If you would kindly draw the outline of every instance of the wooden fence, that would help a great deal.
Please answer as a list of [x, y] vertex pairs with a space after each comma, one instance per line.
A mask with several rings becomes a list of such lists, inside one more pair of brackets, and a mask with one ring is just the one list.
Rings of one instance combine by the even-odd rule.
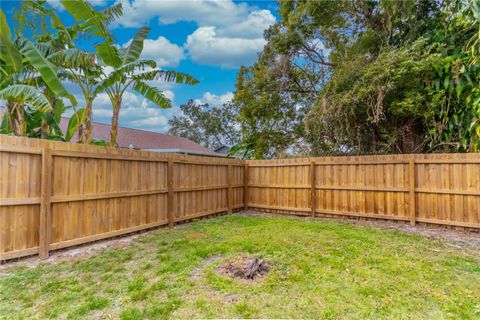
[[480, 228], [480, 154], [407, 155], [309, 158], [261, 161], [249, 161], [148, 152], [65, 143], [0, 135], [0, 260], [36, 254], [46, 258], [50, 251], [132, 232], [219, 213], [245, 207], [256, 208], [273, 212], [303, 215], [323, 215], [363, 217], [438, 224], [474, 228]]
[[35, 254], [46, 257], [49, 251], [150, 228], [223, 212], [230, 212], [236, 208], [243, 207], [244, 177], [244, 162], [236, 160], [134, 151], [5, 136], [0, 134], [0, 260]]
[[293, 213], [299, 215], [321, 215], [362, 217], [409, 221], [413, 224], [419, 222], [473, 228], [480, 228], [480, 154], [432, 154], [345, 157], [331, 157], [260, 161], [248, 161], [248, 186], [247, 203], [249, 207], [284, 213]]

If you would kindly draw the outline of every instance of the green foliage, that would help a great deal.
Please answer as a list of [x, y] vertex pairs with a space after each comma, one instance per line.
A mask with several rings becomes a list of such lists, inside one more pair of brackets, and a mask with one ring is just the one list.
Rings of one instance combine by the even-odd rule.
[[231, 103], [227, 103], [220, 107], [211, 107], [207, 104], [201, 104], [190, 100], [185, 104], [181, 104], [180, 109], [182, 112], [183, 116], [173, 116], [169, 121], [170, 129], [168, 134], [184, 137], [203, 145], [211, 149], [215, 149], [224, 145], [229, 147], [238, 143], [240, 134], [238, 128], [238, 122], [236, 116], [236, 106]]
[[[92, 119], [94, 101], [99, 93], [106, 92], [111, 99], [114, 112], [112, 120], [112, 138], [111, 144], [115, 146], [115, 137], [122, 97], [126, 89], [133, 89], [163, 109], [170, 107], [170, 102], [157, 88], [150, 85], [147, 81], [158, 80], [189, 84], [194, 84], [199, 81], [190, 76], [179, 72], [156, 69], [155, 60], [140, 60], [143, 44], [151, 28], [143, 27], [137, 32], [126, 49], [121, 48], [117, 45], [108, 25], [123, 14], [122, 4], [119, 3], [103, 10], [96, 10], [87, 0], [66, 0], [61, 2], [66, 10], [76, 21], [67, 27], [45, 0], [22, 1], [19, 9], [15, 14], [16, 27], [14, 41], [4, 13], [0, 11], [0, 73], [0, 96], [7, 100], [1, 128], [2, 133], [8, 133], [69, 141], [78, 131], [78, 142], [83, 143], [91, 143]], [[79, 84], [86, 105], [74, 112], [64, 135], [58, 126], [64, 109], [62, 97], [68, 98], [74, 107], [77, 103], [75, 97], [68, 92], [61, 82], [65, 80]], [[82, 37], [94, 38], [96, 54], [80, 48]], [[104, 73], [104, 65], [113, 67], [114, 71], [108, 75]], [[97, 144], [105, 144], [101, 141], [93, 141]]]
[[141, 27], [137, 32], [133, 39], [131, 39], [130, 43], [126, 49], [125, 53], [123, 55], [123, 59], [122, 63], [123, 65], [128, 64], [128, 63], [137, 61], [140, 57], [141, 53], [143, 50], [143, 45], [144, 41], [148, 35], [149, 31], [150, 31], [150, 27]]
[[[99, 37], [103, 42], [96, 46], [96, 51], [98, 55], [106, 65], [116, 68], [122, 66], [122, 59], [119, 51], [114, 44], [114, 38], [107, 26], [111, 20], [109, 17], [94, 9], [87, 1], [81, 0], [62, 0], [61, 2], [67, 11], [74, 17], [76, 21], [82, 25], [83, 30], [87, 31], [94, 37]], [[120, 5], [117, 9], [122, 10]]]
[[[440, 2], [431, 0], [393, 1], [332, 1], [301, 0], [297, 1], [280, 1], [280, 20], [265, 33], [268, 42], [257, 63], [247, 71], [241, 70], [238, 75], [236, 97], [239, 104], [244, 146], [252, 148], [250, 155], [255, 158], [278, 157], [281, 151], [296, 147], [295, 141], [309, 142], [309, 154], [353, 154], [380, 153], [474, 151], [479, 149], [480, 79], [479, 55], [480, 23], [478, 17], [479, 0], [460, 1], [450, 0]], [[274, 126], [285, 122], [289, 124], [283, 137], [275, 134]]]
[[47, 58], [35, 47], [31, 41], [25, 39], [23, 42], [23, 46], [19, 49], [24, 56], [30, 63], [34, 69], [40, 73], [42, 79], [52, 92], [56, 95], [65, 97], [69, 99], [74, 106], [77, 102], [73, 95], [69, 94], [58, 77], [57, 78], [56, 70], [55, 66], [47, 60]]
[[432, 42], [439, 45], [438, 51], [442, 58], [433, 67], [431, 82], [427, 88], [428, 95], [431, 99], [426, 118], [426, 122], [428, 129], [428, 151], [478, 151], [480, 147], [479, 137], [477, 133], [480, 114], [480, 62], [469, 47], [476, 44], [479, 56], [480, 22], [475, 6], [478, 10], [479, 1], [475, 0], [463, 5], [449, 7], [446, 13], [452, 17], [443, 28], [439, 28], [432, 34]]
[[167, 108], [171, 107], [171, 103], [170, 100], [165, 97], [161, 91], [156, 88], [151, 86], [144, 82], [139, 80], [136, 80], [132, 86], [133, 90], [134, 90], [142, 95], [154, 103], [158, 106], [162, 108]]
[[51, 105], [48, 99], [44, 94], [34, 87], [26, 85], [20, 84], [14, 84], [0, 90], [0, 98], [6, 100], [12, 100], [17, 102], [28, 103], [35, 107], [38, 110], [42, 112], [49, 111], [53, 110]]
[[2, 73], [2, 77], [13, 72], [19, 72], [22, 68], [22, 57], [20, 53], [14, 45], [11, 40], [11, 33], [4, 12], [0, 8], [0, 61], [2, 62], [1, 69]]
[[301, 102], [294, 96], [285, 91], [281, 83], [277, 82], [278, 76], [275, 63], [265, 53], [257, 64], [250, 68], [242, 67], [238, 73], [234, 101], [239, 107], [239, 118], [241, 123], [242, 139], [239, 148], [245, 150], [244, 155], [257, 159], [280, 157], [285, 154], [286, 150], [298, 141], [303, 134], [303, 108], [300, 106]]
[[86, 108], [82, 108], [75, 111], [73, 115], [70, 117], [65, 135], [65, 139], [66, 141], [70, 141], [76, 131], [77, 131], [80, 124], [84, 122]]
[[[141, 60], [140, 58], [143, 47], [143, 43], [150, 29], [147, 26], [139, 30], [130, 43], [126, 50], [119, 51], [120, 63], [110, 64], [104, 61], [108, 65], [116, 67], [110, 74], [104, 77], [98, 86], [98, 90], [104, 90], [108, 95], [112, 104], [113, 112], [110, 145], [115, 146], [118, 127], [118, 119], [121, 107], [123, 95], [127, 89], [131, 88], [142, 95], [161, 108], [170, 108], [170, 102], [158, 89], [148, 84], [146, 81], [156, 80], [161, 79], [167, 82], [172, 82], [190, 84], [195, 84], [199, 81], [187, 74], [174, 71], [167, 71], [156, 69], [156, 62], [153, 60]], [[103, 44], [107, 45], [107, 41]]]
[[[58, 139], [63, 139], [58, 125], [60, 116], [55, 114], [63, 108], [58, 108], [58, 99], [65, 96], [75, 105], [77, 100], [66, 90], [58, 76], [58, 66], [51, 62], [47, 56], [63, 50], [54, 47], [52, 42], [41, 42], [46, 38], [35, 32], [32, 40], [27, 39], [17, 32], [15, 40], [11, 43], [9, 28], [1, 28], [3, 43], [10, 43], [19, 54], [22, 60], [21, 69], [10, 67], [11, 61], [4, 55], [0, 56], [0, 63], [4, 72], [0, 84], [0, 96], [7, 101], [7, 107], [4, 111], [4, 122], [1, 132], [8, 133], [12, 132], [19, 135], [37, 136]], [[28, 2], [22, 4], [22, 13], [31, 10], [46, 15], [52, 12], [41, 7], [45, 2], [39, 1], [38, 3]], [[4, 13], [2, 11], [2, 24], [6, 24]], [[52, 19], [58, 27], [59, 19], [53, 19]], [[57, 15], [49, 14], [53, 18]], [[45, 30], [43, 23], [41, 29]], [[21, 24], [25, 20], [20, 20]], [[75, 58], [79, 57], [78, 53]]]

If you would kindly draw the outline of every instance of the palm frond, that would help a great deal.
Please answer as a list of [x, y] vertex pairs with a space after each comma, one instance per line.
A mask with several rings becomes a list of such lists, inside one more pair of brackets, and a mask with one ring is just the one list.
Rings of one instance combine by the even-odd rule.
[[143, 47], [144, 41], [148, 35], [149, 31], [150, 31], [150, 27], [146, 26], [139, 29], [134, 37], [126, 49], [125, 53], [123, 55], [123, 65], [133, 62], [139, 59], [141, 54], [143, 50]]
[[0, 98], [7, 100], [11, 100], [25, 102], [29, 103], [32, 107], [39, 111], [43, 112], [52, 111], [52, 106], [47, 98], [42, 92], [35, 88], [31, 86], [19, 84], [17, 85], [12, 85], [0, 90]]
[[2, 9], [0, 9], [0, 59], [5, 65], [2, 67], [7, 70], [11, 70], [18, 73], [22, 68], [22, 57], [20, 53], [14, 45], [11, 39], [11, 34], [9, 26], [6, 20], [6, 17]]
[[86, 67], [92, 67], [96, 65], [96, 55], [93, 53], [75, 48], [71, 48], [69, 49], [61, 50], [54, 53], [48, 56], [47, 59], [56, 65], [61, 66], [65, 68], [78, 69], [82, 69]]
[[74, 17], [77, 22], [81, 21], [84, 28], [84, 31], [92, 33], [93, 36], [97, 36], [103, 39], [104, 42], [96, 46], [96, 50], [98, 55], [106, 65], [116, 68], [120, 67], [122, 64], [122, 60], [117, 48], [115, 47], [112, 34], [108, 28], [109, 19], [100, 12], [96, 10], [85, 0], [61, 0], [61, 2], [67, 11]]
[[106, 19], [109, 24], [118, 18], [123, 15], [123, 7], [121, 3], [117, 3], [112, 6], [108, 8], [106, 8], [100, 11], [100, 12]]
[[15, 46], [20, 49], [27, 45], [27, 43], [28, 43], [34, 46], [42, 55], [47, 56], [55, 53], [60, 50], [59, 49], [52, 46], [48, 43], [44, 43], [33, 41], [31, 41], [23, 37], [17, 37], [14, 42]]
[[179, 72], [174, 71], [160, 70], [153, 70], [134, 75], [133, 78], [144, 81], [161, 80], [168, 82], [173, 82], [181, 84], [189, 84], [193, 85], [198, 83], [199, 81], [193, 77], [187, 74]]
[[133, 89], [158, 106], [162, 108], [170, 108], [171, 104], [170, 100], [165, 97], [162, 92], [157, 89], [157, 88], [150, 86], [144, 82], [140, 81], [135, 81], [133, 85]]
[[30, 41], [25, 39], [24, 46], [20, 50], [21, 52], [31, 64], [40, 74], [43, 80], [53, 93], [59, 96], [67, 97], [72, 103], [72, 104], [76, 105], [77, 103], [76, 99], [70, 94], [68, 92], [59, 79], [56, 74], [56, 70], [55, 66], [47, 60], [35, 46]]
[[127, 64], [115, 70], [103, 79], [99, 87], [100, 91], [104, 90], [110, 87], [114, 84], [119, 82], [123, 83], [137, 71], [143, 71], [146, 67], [154, 68], [156, 65], [155, 61], [151, 60], [140, 60]]

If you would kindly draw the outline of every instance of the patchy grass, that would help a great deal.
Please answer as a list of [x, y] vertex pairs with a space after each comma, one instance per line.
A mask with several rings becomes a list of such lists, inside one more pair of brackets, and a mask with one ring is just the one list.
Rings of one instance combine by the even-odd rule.
[[[224, 216], [180, 226], [172, 230], [160, 229], [139, 237], [137, 241], [124, 248], [104, 248], [99, 255], [82, 260], [40, 265], [33, 268], [16, 266], [0, 276], [0, 318], [63, 318], [108, 317], [126, 319], [159, 318], [293, 318], [358, 319], [370, 318], [427, 319], [480, 319], [480, 253], [472, 251], [462, 251], [450, 248], [441, 242], [429, 240], [417, 235], [359, 227], [337, 222], [315, 221], [283, 217], [262, 217]], [[217, 274], [215, 270], [224, 260], [238, 255], [253, 255], [267, 260], [271, 270], [261, 281], [250, 283], [241, 282]]]

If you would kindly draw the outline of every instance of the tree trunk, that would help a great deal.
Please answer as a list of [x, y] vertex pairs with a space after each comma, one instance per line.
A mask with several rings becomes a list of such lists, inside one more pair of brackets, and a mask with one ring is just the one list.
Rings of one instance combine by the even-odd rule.
[[8, 124], [11, 131], [12, 132], [16, 133], [17, 131], [16, 123], [14, 118], [15, 116], [14, 111], [15, 113], [15, 102], [11, 101], [12, 100], [7, 100], [7, 106]]
[[112, 119], [110, 135], [110, 146], [115, 146], [116, 144], [116, 140], [118, 128], [118, 123], [119, 113], [121, 105], [121, 97], [119, 97], [112, 101], [113, 112]]
[[82, 123], [81, 122], [78, 128], [78, 143], [84, 143], [85, 139], [84, 138], [85, 135], [84, 124]]
[[49, 133], [49, 126], [47, 122], [43, 119], [41, 121], [41, 126], [40, 130], [41, 138], [43, 139], [47, 137], [48, 137]]
[[[42, 139], [47, 137], [53, 132], [53, 128], [49, 126], [47, 122], [43, 119], [42, 118], [40, 130], [41, 137]], [[44, 94], [47, 98], [52, 106], [55, 108], [58, 98], [47, 86], [44, 91]], [[52, 116], [54, 116], [54, 112], [50, 112]]]
[[86, 104], [85, 111], [83, 119], [82, 119], [78, 129], [78, 143], [83, 143], [88, 144], [90, 141], [89, 125], [91, 128], [92, 107], [93, 101], [89, 98], [86, 99]]
[[85, 128], [85, 143], [88, 144], [90, 143], [92, 130], [92, 116], [93, 100], [89, 99], [88, 98], [86, 107]]
[[16, 126], [16, 130], [17, 128], [16, 134], [20, 136], [26, 136], [26, 131], [25, 112], [23, 103], [19, 102], [16, 106], [15, 111], [15, 119], [17, 123]]

